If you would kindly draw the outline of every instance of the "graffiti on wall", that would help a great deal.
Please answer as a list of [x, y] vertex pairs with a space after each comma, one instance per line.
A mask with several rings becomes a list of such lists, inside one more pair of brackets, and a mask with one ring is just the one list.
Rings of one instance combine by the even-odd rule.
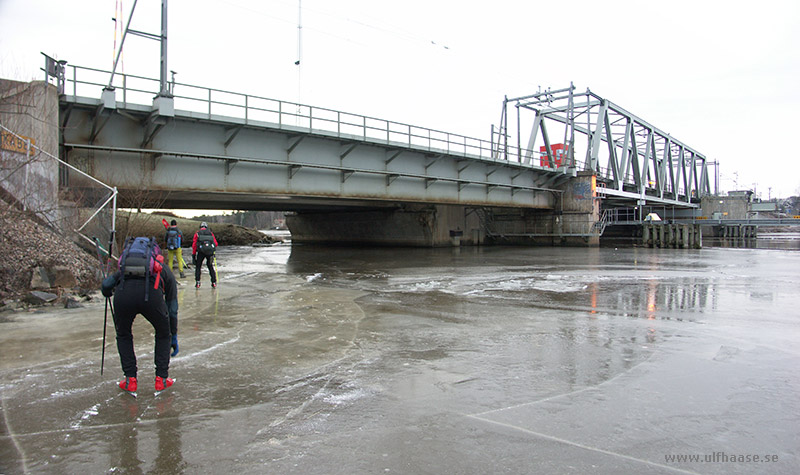
[[592, 198], [592, 187], [590, 183], [582, 182], [574, 183], [572, 187], [573, 195], [573, 199], [578, 200], [584, 200]]

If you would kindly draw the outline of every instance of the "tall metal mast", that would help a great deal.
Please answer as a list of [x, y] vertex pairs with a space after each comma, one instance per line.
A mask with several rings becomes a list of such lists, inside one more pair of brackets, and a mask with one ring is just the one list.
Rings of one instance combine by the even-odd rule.
[[160, 69], [160, 96], [171, 97], [171, 93], [169, 90], [167, 75], [168, 70], [167, 61], [167, 13], [168, 11], [167, 0], [162, 0], [161, 13], [161, 29], [160, 44], [161, 48]]
[[155, 40], [160, 42], [161, 49], [160, 56], [160, 88], [158, 96], [163, 97], [171, 97], [171, 92], [169, 89], [169, 83], [167, 75], [168, 70], [167, 55], [167, 22], [168, 0], [161, 0], [161, 31], [159, 35], [130, 29], [130, 24], [137, 5], [138, 0], [134, 0], [133, 6], [126, 25], [120, 44], [108, 84], [106, 90], [114, 90], [113, 81], [115, 74], [116, 68], [120, 59], [126, 38], [129, 33], [135, 35]]

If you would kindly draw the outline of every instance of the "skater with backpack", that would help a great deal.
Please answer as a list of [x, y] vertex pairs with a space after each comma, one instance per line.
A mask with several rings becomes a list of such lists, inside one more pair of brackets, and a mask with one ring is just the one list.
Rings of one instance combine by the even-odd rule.
[[163, 256], [155, 238], [138, 237], [127, 240], [119, 258], [117, 271], [102, 281], [102, 292], [105, 297], [114, 297], [113, 315], [116, 332], [117, 347], [125, 379], [119, 383], [120, 388], [136, 396], [137, 386], [137, 362], [134, 350], [132, 324], [137, 314], [141, 314], [148, 320], [155, 330], [155, 390], [157, 394], [173, 385], [174, 380], [168, 377], [170, 357], [178, 354], [177, 326], [178, 308], [176, 281], [172, 273], [163, 263]]
[[167, 247], [167, 267], [172, 271], [174, 258], [177, 256], [177, 261], [179, 268], [179, 274], [181, 278], [185, 278], [185, 274], [183, 270], [186, 266], [182, 256], [182, 232], [178, 227], [175, 219], [173, 219], [167, 228], [164, 240]]
[[217, 284], [217, 277], [214, 265], [215, 261], [214, 257], [216, 249], [218, 245], [216, 238], [213, 233], [208, 227], [207, 222], [202, 222], [198, 231], [194, 234], [192, 246], [192, 261], [195, 267], [196, 288], [199, 288], [201, 284], [201, 269], [204, 258], [207, 262], [207, 266], [210, 274], [212, 288], [216, 288]]

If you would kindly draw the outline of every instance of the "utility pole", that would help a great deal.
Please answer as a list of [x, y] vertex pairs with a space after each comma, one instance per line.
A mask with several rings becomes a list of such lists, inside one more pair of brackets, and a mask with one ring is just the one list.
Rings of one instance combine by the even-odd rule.
[[169, 88], [167, 73], [168, 73], [167, 58], [167, 18], [168, 8], [167, 6], [168, 0], [162, 0], [161, 13], [161, 28], [160, 45], [161, 49], [160, 64], [160, 89], [159, 96], [166, 97], [172, 97]]
[[168, 78], [167, 47], [167, 22], [168, 0], [161, 0], [161, 30], [159, 35], [130, 29], [131, 21], [137, 5], [138, 0], [134, 0], [132, 8], [123, 34], [110, 77], [108, 85], [104, 88], [102, 98], [105, 108], [116, 109], [115, 92], [113, 82], [117, 67], [128, 33], [160, 42], [160, 85], [158, 94], [154, 97], [153, 106], [154, 112], [162, 116], [174, 116], [174, 104], [172, 92]]

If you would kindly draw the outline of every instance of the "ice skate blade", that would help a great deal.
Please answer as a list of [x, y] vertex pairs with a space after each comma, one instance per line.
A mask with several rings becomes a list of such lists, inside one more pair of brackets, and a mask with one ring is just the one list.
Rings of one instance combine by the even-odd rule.
[[[168, 387], [163, 390], [154, 392], [154, 397], [156, 397], [165, 392], [169, 390], [172, 386]], [[173, 386], [177, 380], [177, 378], [173, 378]]]

